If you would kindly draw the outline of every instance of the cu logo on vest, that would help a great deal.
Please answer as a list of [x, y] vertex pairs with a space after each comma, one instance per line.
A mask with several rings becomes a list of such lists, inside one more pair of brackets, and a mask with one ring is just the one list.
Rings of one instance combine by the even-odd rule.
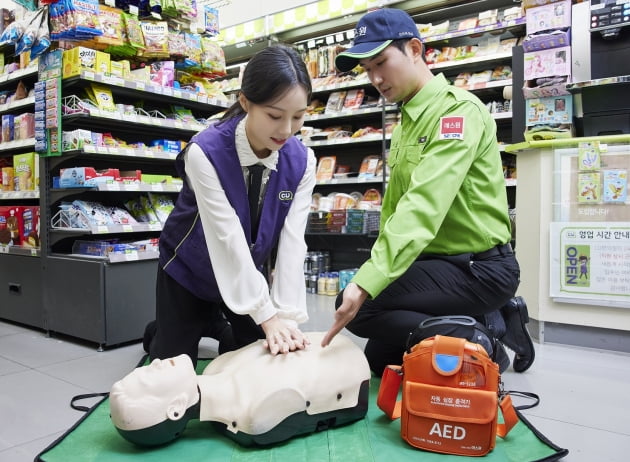
[[293, 193], [290, 191], [280, 191], [278, 194], [278, 196], [279, 200], [284, 201], [291, 201], [293, 198]]

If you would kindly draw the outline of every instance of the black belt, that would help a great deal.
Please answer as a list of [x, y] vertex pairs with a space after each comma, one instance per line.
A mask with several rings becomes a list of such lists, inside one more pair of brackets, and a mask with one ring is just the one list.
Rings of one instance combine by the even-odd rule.
[[513, 251], [511, 244], [507, 243], [508, 244], [498, 245], [485, 251], [479, 253], [473, 254], [472, 259], [475, 260], [483, 260], [499, 256], [512, 255]]

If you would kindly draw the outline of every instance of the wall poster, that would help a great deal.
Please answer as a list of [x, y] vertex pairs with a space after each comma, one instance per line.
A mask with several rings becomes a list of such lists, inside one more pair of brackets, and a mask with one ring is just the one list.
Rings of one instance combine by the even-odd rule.
[[628, 173], [630, 169], [630, 145], [607, 145], [596, 142], [581, 142], [577, 148], [555, 149], [554, 195], [554, 219], [550, 226], [550, 295], [555, 301], [630, 308], [630, 204], [628, 194]]

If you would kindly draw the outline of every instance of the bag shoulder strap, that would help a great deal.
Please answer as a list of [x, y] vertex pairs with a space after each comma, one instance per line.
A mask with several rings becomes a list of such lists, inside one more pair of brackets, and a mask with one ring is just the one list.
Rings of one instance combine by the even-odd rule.
[[499, 403], [500, 408], [503, 416], [503, 423], [498, 423], [496, 432], [498, 437], [504, 438], [510, 431], [518, 422], [518, 417], [514, 408], [512, 400], [508, 394], [502, 397]]
[[388, 365], [385, 369], [382, 376], [377, 398], [377, 405], [392, 421], [401, 417], [402, 401], [397, 400], [398, 393], [402, 383], [403, 376], [402, 367], [394, 365]]
[[[377, 402], [378, 407], [393, 421], [401, 417], [402, 409], [402, 401], [397, 399], [398, 393], [401, 387], [403, 376], [402, 367], [397, 365], [390, 365], [385, 368], [378, 391]], [[499, 404], [503, 417], [503, 423], [497, 424], [497, 436], [504, 438], [517, 423], [519, 419], [514, 408], [512, 400], [509, 394], [504, 394]]]

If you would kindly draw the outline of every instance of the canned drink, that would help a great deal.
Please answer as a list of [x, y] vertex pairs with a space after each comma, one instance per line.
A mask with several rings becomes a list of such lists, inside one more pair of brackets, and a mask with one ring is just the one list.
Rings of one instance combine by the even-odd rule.
[[311, 259], [310, 252], [307, 252], [307, 253], [304, 260], [304, 270], [303, 270], [305, 274], [310, 274], [311, 272]]
[[323, 257], [323, 271], [328, 272], [331, 270], [331, 255], [329, 251], [324, 251], [323, 253], [322, 251]]
[[309, 278], [308, 292], [314, 294], [318, 293], [317, 292], [317, 281], [318, 277], [317, 274], [312, 274]]
[[311, 257], [311, 273], [317, 275], [322, 269], [320, 265], [320, 255], [316, 252], [314, 252]]

